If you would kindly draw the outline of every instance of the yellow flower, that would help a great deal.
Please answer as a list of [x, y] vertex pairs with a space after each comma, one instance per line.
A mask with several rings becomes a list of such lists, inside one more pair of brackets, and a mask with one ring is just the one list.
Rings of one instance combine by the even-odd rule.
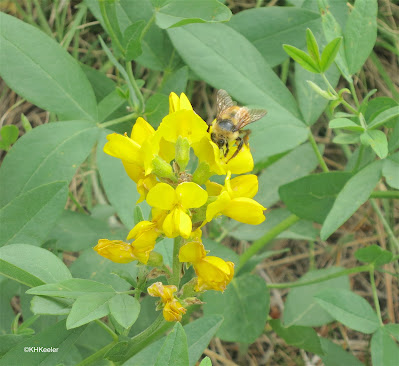
[[182, 315], [186, 313], [187, 310], [183, 307], [177, 299], [172, 300], [166, 303], [163, 309], [163, 315], [166, 321], [172, 322], [173, 321], [181, 321], [182, 317]]
[[147, 172], [145, 170], [145, 162], [151, 159], [150, 152], [148, 146], [151, 146], [150, 142], [155, 132], [152, 126], [147, 122], [143, 118], [139, 117], [132, 129], [131, 137], [121, 135], [114, 133], [107, 136], [108, 141], [104, 147], [104, 152], [114, 157], [121, 159], [128, 176], [137, 184], [137, 188], [140, 196], [138, 203], [144, 200], [148, 192], [157, 182], [155, 176], [150, 174], [151, 170]]
[[181, 247], [179, 253], [179, 262], [191, 262], [198, 277], [195, 289], [197, 291], [213, 290], [224, 291], [234, 276], [234, 264], [231, 262], [227, 262], [220, 258], [213, 256], [206, 256], [206, 252], [202, 243], [197, 241], [186, 243]]
[[147, 291], [150, 296], [155, 297], [160, 297], [162, 302], [165, 303], [172, 301], [174, 299], [174, 295], [173, 294], [177, 291], [177, 287], [173, 285], [163, 285], [162, 282], [156, 282], [147, 288]]
[[172, 237], [181, 236], [187, 239], [190, 235], [192, 230], [192, 224], [191, 219], [187, 212], [191, 208], [198, 208], [202, 206], [206, 203], [208, 196], [207, 192], [198, 185], [192, 182], [183, 182], [178, 185], [176, 189], [165, 183], [160, 183], [150, 190], [147, 196], [147, 203], [151, 206], [159, 209], [168, 211], [168, 214], [163, 222], [163, 231], [167, 237], [174, 238]]
[[97, 244], [93, 249], [100, 255], [114, 262], [119, 263], [128, 263], [138, 259], [134, 253], [133, 247], [128, 243], [126, 243], [120, 240], [116, 240], [100, 239]]
[[257, 193], [258, 187], [258, 181], [256, 175], [244, 175], [230, 180], [231, 176], [231, 172], [229, 172], [226, 177], [224, 187], [214, 183], [208, 183], [207, 188], [213, 195], [220, 189], [217, 200], [208, 205], [206, 215], [206, 219], [209, 223], [215, 216], [222, 214], [240, 222], [255, 225], [259, 224], [265, 220], [263, 211], [267, 209], [251, 198]]
[[179, 98], [173, 91], [169, 96], [169, 112], [170, 114], [180, 110], [193, 110], [192, 106], [186, 95], [182, 92]]

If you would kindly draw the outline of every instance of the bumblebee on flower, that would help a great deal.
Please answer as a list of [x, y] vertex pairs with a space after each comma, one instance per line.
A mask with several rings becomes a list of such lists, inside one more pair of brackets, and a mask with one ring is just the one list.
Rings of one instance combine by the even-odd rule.
[[[210, 126], [195, 113], [187, 97], [183, 94], [179, 97], [172, 92], [169, 98], [169, 113], [162, 121], [156, 130], [140, 116], [134, 125], [130, 136], [113, 133], [107, 136], [108, 141], [104, 147], [106, 153], [117, 158], [121, 159], [127, 174], [136, 184], [140, 197], [138, 202], [145, 200], [152, 209], [150, 219], [139, 222], [132, 228], [127, 237], [130, 242], [101, 239], [94, 249], [101, 255], [117, 263], [127, 263], [136, 260], [143, 265], [152, 265], [151, 253], [161, 238], [175, 238], [173, 257], [173, 268], [168, 270], [168, 286], [158, 282], [148, 287], [148, 294], [162, 298], [160, 302], [164, 317], [168, 321], [179, 321], [186, 311], [184, 298], [175, 298], [173, 294], [178, 291], [182, 268], [180, 262], [193, 267], [197, 277], [192, 286], [193, 292], [202, 292], [208, 290], [224, 291], [234, 276], [234, 264], [208, 254], [201, 240], [201, 228], [220, 214], [244, 223], [256, 225], [266, 220], [263, 212], [265, 208], [253, 199], [258, 189], [257, 176], [250, 174], [231, 178], [232, 174], [243, 174], [253, 170], [253, 159], [247, 142], [228, 145], [228, 153], [222, 153], [220, 147], [213, 141]], [[214, 175], [225, 175], [225, 182], [223, 186], [209, 180]]]

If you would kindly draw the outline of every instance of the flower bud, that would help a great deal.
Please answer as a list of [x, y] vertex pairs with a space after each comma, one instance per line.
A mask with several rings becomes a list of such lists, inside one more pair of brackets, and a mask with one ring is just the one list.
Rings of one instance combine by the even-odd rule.
[[193, 182], [198, 183], [196, 184], [203, 185], [212, 176], [212, 172], [210, 171], [210, 167], [208, 163], [204, 162], [200, 162], [198, 166], [193, 175]]
[[157, 155], [153, 158], [152, 162], [153, 168], [153, 173], [154, 173], [158, 176], [163, 178], [167, 178], [173, 181], [173, 182], [177, 182], [177, 179], [170, 164]]
[[175, 159], [175, 160], [179, 166], [181, 171], [184, 171], [190, 159], [190, 145], [188, 139], [185, 137], [180, 136], [177, 138], [175, 150], [176, 148]]
[[147, 264], [148, 265], [154, 267], [161, 267], [163, 264], [163, 257], [161, 254], [154, 251], [153, 251], [149, 254], [149, 258]]

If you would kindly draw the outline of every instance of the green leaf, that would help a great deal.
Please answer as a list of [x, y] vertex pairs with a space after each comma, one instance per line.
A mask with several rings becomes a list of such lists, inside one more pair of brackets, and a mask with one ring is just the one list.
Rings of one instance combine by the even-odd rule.
[[106, 221], [110, 215], [104, 220], [97, 219], [82, 213], [64, 210], [56, 224], [47, 236], [46, 240], [56, 240], [57, 248], [66, 251], [78, 251], [95, 246], [99, 239], [106, 238], [110, 240], [115, 239], [115, 240], [127, 237], [127, 230], [122, 228], [110, 228]]
[[[34, 336], [28, 338], [17, 344], [0, 359], [0, 366], [21, 365], [34, 365], [49, 366], [58, 365], [67, 355], [84, 330], [84, 327], [70, 331], [65, 328], [65, 320], [63, 320], [53, 325]], [[24, 351], [25, 347], [57, 348], [57, 351], [41, 352], [28, 352]]]
[[21, 137], [6, 156], [0, 170], [0, 208], [17, 196], [44, 184], [56, 181], [70, 181], [81, 163], [85, 160], [92, 148], [98, 135], [99, 129], [90, 122], [81, 121], [57, 122], [42, 125], [38, 127]]
[[141, 34], [146, 24], [145, 20], [140, 20], [133, 23], [128, 27], [126, 29], [124, 33], [124, 40], [126, 52], [125, 59], [128, 61], [135, 59], [142, 54], [141, 40], [142, 40]]
[[308, 174], [316, 168], [318, 162], [311, 145], [307, 143], [296, 148], [281, 158], [262, 172], [259, 177], [259, 190], [256, 199], [265, 207], [269, 207], [279, 200], [278, 190], [280, 186], [302, 177]]
[[19, 131], [17, 127], [14, 125], [6, 125], [1, 128], [0, 133], [2, 138], [2, 142], [9, 146], [10, 146], [17, 141], [19, 135]]
[[168, 335], [165, 340], [162, 347], [159, 352], [154, 366], [187, 366], [189, 362], [187, 342], [187, 338], [184, 329], [180, 323], [181, 322], [177, 322], [172, 330]]
[[390, 138], [388, 145], [389, 152], [393, 152], [397, 149], [399, 148], [399, 124], [396, 124], [393, 129], [391, 133]]
[[[289, 327], [293, 325], [296, 325], [316, 327], [324, 325], [333, 321], [334, 319], [330, 314], [319, 305], [313, 297], [316, 294], [321, 290], [325, 288], [350, 290], [349, 280], [348, 276], [344, 276], [313, 284], [291, 289], [289, 292], [285, 302], [283, 318], [284, 326]], [[336, 273], [344, 269], [340, 267], [331, 267], [326, 269], [314, 270], [307, 273], [298, 281], [309, 281], [324, 277], [328, 275]]]
[[299, 64], [305, 69], [311, 72], [316, 73], [320, 73], [320, 69], [317, 63], [305, 52], [293, 46], [288, 45], [284, 43], [283, 47], [286, 53], [295, 61]]
[[[392, 188], [399, 189], [399, 174], [397, 173], [399, 170], [399, 152], [398, 152], [394, 154], [385, 159], [383, 165], [382, 173], [388, 185], [392, 187]], [[393, 136], [391, 136], [392, 140]]]
[[381, 161], [376, 161], [359, 171], [351, 178], [348, 181], [338, 195], [331, 209], [324, 222], [320, 235], [322, 240], [325, 240], [336, 230], [351, 217], [356, 210], [365, 202], [366, 202], [381, 176], [381, 172], [382, 166]]
[[71, 309], [70, 306], [72, 301], [67, 302], [66, 300], [61, 301], [57, 299], [49, 298], [38, 296], [34, 296], [31, 302], [31, 311], [36, 315], [68, 315]]
[[133, 297], [126, 294], [118, 294], [112, 298], [109, 302], [109, 308], [111, 314], [120, 325], [127, 329], [131, 327], [135, 322], [140, 312], [140, 303]]
[[316, 300], [332, 317], [346, 326], [357, 331], [368, 334], [375, 332], [378, 328], [380, 324], [377, 315], [370, 305], [365, 299], [347, 289], [325, 289], [313, 296]]
[[364, 364], [358, 360], [355, 356], [345, 351], [341, 346], [334, 343], [329, 340], [324, 338], [320, 338], [321, 345], [324, 353], [325, 354], [320, 356], [325, 366], [364, 366]]
[[334, 128], [345, 129], [350, 131], [359, 132], [363, 132], [364, 130], [365, 129], [349, 119], [345, 118], [337, 118], [332, 120], [329, 123], [329, 128], [336, 129]]
[[313, 33], [310, 28], [306, 28], [306, 40], [308, 52], [311, 58], [315, 61], [316, 65], [320, 68], [320, 57], [319, 48], [315, 37]]
[[[0, 248], [0, 274], [10, 278], [31, 287], [38, 286], [48, 283], [53, 283], [68, 279], [72, 277], [70, 272], [63, 262], [56, 256], [50, 252], [44, 249], [30, 245], [22, 244], [16, 244]], [[41, 263], [40, 267], [36, 263]]]
[[63, 49], [60, 45], [37, 28], [27, 24], [16, 18], [1, 12], [0, 17], [0, 49], [2, 50], [0, 60], [0, 74], [9, 87], [28, 100], [42, 108], [58, 114], [61, 119], [84, 119], [96, 121], [97, 117], [97, 109], [95, 96], [92, 88], [84, 73], [76, 60]]
[[368, 103], [364, 106], [363, 103], [365, 102], [362, 102], [362, 106], [367, 107], [366, 108], [365, 112], [363, 113], [366, 120], [368, 124], [371, 124], [374, 119], [383, 112], [389, 109], [399, 106], [399, 103], [393, 99], [388, 97], [376, 97], [371, 100], [366, 102]]
[[168, 2], [155, 12], [157, 25], [162, 29], [181, 26], [192, 23], [219, 22], [224, 22], [229, 20], [232, 15], [229, 8], [217, 0], [203, 0], [199, 2], [196, 0], [173, 0]]
[[280, 197], [290, 211], [300, 217], [306, 219], [320, 223], [323, 223], [331, 209], [337, 196], [346, 183], [351, 178], [352, 174], [348, 172], [326, 172], [328, 173], [313, 174], [296, 180], [290, 183], [280, 186], [279, 191]]
[[318, 94], [325, 99], [330, 100], [336, 100], [337, 97], [336, 97], [330, 92], [320, 88], [319, 86], [310, 80], [307, 80], [308, 85]]
[[91, 247], [89, 249], [82, 251], [77, 259], [71, 264], [70, 268], [72, 276], [95, 281], [110, 285], [117, 291], [126, 291], [130, 289], [131, 285], [126, 281], [116, 275], [110, 273], [122, 270], [128, 272], [133, 278], [137, 277], [137, 268], [135, 262], [125, 264], [115, 263], [99, 255]]
[[398, 123], [399, 121], [399, 106], [395, 106], [395, 107], [390, 108], [383, 111], [379, 114], [376, 115], [371, 121], [368, 126], [368, 130], [373, 130], [383, 125], [385, 125], [391, 122]]
[[321, 71], [324, 72], [329, 69], [329, 68], [335, 59], [336, 56], [341, 46], [343, 38], [341, 37], [337, 37], [327, 44], [324, 49], [321, 56], [320, 67], [321, 67]]
[[0, 335], [0, 358], [12, 348], [26, 339], [30, 337], [29, 335], [13, 334], [7, 334], [3, 335]]
[[107, 95], [112, 92], [115, 88], [115, 83], [102, 72], [94, 68], [88, 66], [84, 64], [79, 64], [88, 79], [94, 91], [96, 98], [97, 102], [99, 102]]
[[373, 49], [377, 35], [377, 13], [378, 5], [376, 0], [356, 0], [353, 8], [348, 18], [344, 32], [345, 38], [344, 44], [347, 51], [346, 53], [346, 57], [350, 74], [354, 74], [359, 71]]
[[[119, 90], [119, 88], [115, 89], [110, 93], [104, 97], [98, 105], [99, 121], [103, 122], [115, 118], [121, 117], [126, 114], [126, 110], [128, 95], [127, 98], [121, 95], [120, 91], [122, 91], [129, 95], [129, 93], [127, 85], [123, 85]], [[129, 126], [131, 126], [131, 121]]]
[[[137, 191], [136, 185], [128, 176], [120, 159], [108, 155], [104, 153], [103, 148], [106, 142], [106, 135], [113, 132], [108, 130], [103, 132], [98, 143], [97, 154], [97, 163], [102, 183], [109, 201], [116, 210], [119, 217], [124, 225], [129, 229], [134, 226], [134, 216], [133, 214], [135, 202], [139, 199], [139, 195]], [[148, 217], [149, 209], [145, 202], [139, 204], [143, 211], [145, 217]], [[118, 176], [118, 180], [114, 178]], [[129, 196], [129, 200], [125, 198]]]
[[392, 253], [388, 251], [383, 249], [377, 245], [374, 244], [367, 247], [359, 249], [355, 253], [355, 257], [360, 261], [367, 263], [372, 263], [376, 266], [380, 266], [391, 262], [393, 255]]
[[286, 343], [301, 349], [320, 355], [324, 353], [321, 347], [320, 340], [316, 332], [313, 328], [300, 326], [292, 326], [287, 328], [283, 327], [279, 319], [274, 319], [270, 321], [270, 324], [279, 337], [283, 338]]
[[201, 362], [199, 366], [212, 366], [212, 363], [210, 358], [209, 357], [205, 357]]
[[34, 245], [41, 245], [49, 232], [62, 213], [67, 200], [68, 185], [64, 182], [52, 182], [54, 183], [45, 184], [38, 187], [18, 196], [2, 208], [0, 210], [0, 221], [2, 224], [2, 234], [0, 240], [0, 246], [17, 243], [28, 243]]
[[70, 279], [56, 283], [48, 284], [32, 288], [27, 291], [28, 294], [46, 296], [56, 297], [71, 298], [77, 298], [84, 295], [88, 294], [97, 293], [106, 293], [115, 294], [115, 290], [111, 286], [95, 281], [77, 278], [72, 278], [74, 279]]
[[371, 357], [373, 366], [397, 366], [397, 361], [399, 358], [399, 347], [391, 337], [384, 327], [377, 330], [373, 335], [371, 339]]
[[152, 126], [157, 127], [165, 116], [169, 113], [169, 100], [168, 96], [160, 93], [155, 93], [147, 100], [145, 110], [146, 119]]
[[[262, 223], [256, 226], [239, 223], [231, 219], [231, 223], [227, 228], [229, 235], [238, 239], [252, 241], [260, 238], [267, 232], [291, 215], [291, 212], [284, 208], [275, 208], [277, 209], [267, 210], [266, 213], [267, 219]], [[314, 228], [313, 223], [309, 221], [301, 220], [277, 236], [278, 239], [314, 240], [316, 240], [318, 234], [318, 230]]]
[[232, 18], [227, 24], [247, 38], [258, 50], [262, 55], [270, 66], [273, 67], [281, 63], [287, 58], [287, 54], [283, 50], [282, 45], [287, 43], [301, 49], [305, 46], [305, 39], [304, 34], [307, 27], [316, 26], [320, 21], [320, 16], [318, 13], [304, 9], [292, 7], [279, 7], [266, 7], [254, 8], [238, 12]]
[[189, 70], [187, 66], [183, 66], [177, 70], [168, 74], [168, 73], [165, 74], [159, 92], [169, 96], [170, 92], [175, 92], [178, 96], [185, 91], [187, 86], [188, 78], [188, 70]]
[[[222, 24], [192, 24], [184, 27], [169, 29], [168, 33], [175, 47], [186, 63], [197, 75], [214, 87], [224, 89], [236, 100], [241, 104], [249, 104], [268, 109], [268, 116], [251, 126], [252, 132], [250, 144], [256, 163], [268, 156], [291, 149], [306, 139], [307, 131], [303, 123], [296, 103], [290, 92], [264, 60], [254, 46], [244, 37], [226, 25]], [[284, 136], [283, 141], [280, 136]]]
[[260, 278], [251, 274], [244, 274], [244, 275], [234, 278], [227, 288], [224, 293], [214, 292], [206, 292], [204, 295], [204, 314], [207, 315], [219, 314], [224, 316], [224, 321], [217, 334], [222, 340], [235, 342], [252, 343], [262, 332], [266, 323], [269, 310], [269, 292], [264, 281]]
[[384, 329], [395, 338], [399, 341], [399, 324], [389, 324], [385, 325]]
[[109, 307], [108, 303], [111, 298], [116, 295], [113, 293], [95, 293], [81, 296], [77, 298], [73, 305], [70, 313], [67, 319], [66, 325], [67, 329], [75, 328], [90, 322], [94, 320], [99, 319], [109, 314]]
[[354, 134], [340, 133], [335, 137], [333, 138], [333, 142], [337, 144], [354, 144], [359, 142], [360, 140], [360, 135], [358, 134]]
[[369, 130], [364, 132], [364, 133], [360, 135], [360, 140], [362, 144], [366, 146], [370, 146], [381, 159], [383, 159], [387, 156], [388, 152], [388, 143], [387, 138], [384, 132], [377, 130]]

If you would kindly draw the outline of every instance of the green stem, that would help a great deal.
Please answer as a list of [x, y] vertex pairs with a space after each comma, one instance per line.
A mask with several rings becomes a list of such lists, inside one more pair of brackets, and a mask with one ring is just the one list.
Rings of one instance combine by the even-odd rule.
[[399, 191], [376, 191], [371, 193], [370, 198], [382, 198], [395, 199], [399, 199]]
[[139, 104], [138, 109], [140, 112], [144, 112], [144, 108], [145, 104], [143, 94], [142, 94], [140, 89], [137, 84], [133, 74], [132, 67], [132, 63], [133, 62], [130, 61], [126, 62], [126, 68], [130, 84], [131, 84], [137, 97], [138, 97]]
[[74, 196], [72, 192], [69, 191], [68, 194], [69, 198], [73, 201], [77, 208], [80, 213], [87, 214], [87, 212], [81, 205]]
[[289, 58], [283, 62], [281, 66], [281, 73], [280, 78], [284, 84], [286, 84], [288, 76], [289, 68], [290, 64], [290, 60]]
[[38, 17], [42, 26], [47, 34], [52, 37], [52, 31], [49, 25], [45, 16], [38, 0], [34, 0], [34, 2], [37, 12]]
[[257, 0], [256, 3], [255, 7], [258, 8], [262, 6], [263, 5], [263, 1], [265, 0]]
[[397, 251], [399, 251], [399, 241], [395, 236], [389, 224], [386, 220], [380, 209], [374, 200], [370, 200], [370, 202], [377, 215], [380, 219], [388, 235], [392, 242], [395, 246]]
[[235, 272], [238, 273], [241, 268], [258, 252], [266, 246], [270, 241], [276, 237], [282, 232], [297, 222], [300, 218], [295, 215], [291, 215], [270, 230], [264, 236], [257, 240], [253, 242], [251, 246], [240, 256], [240, 260]]
[[99, 0], [100, 9], [102, 17], [106, 27], [107, 32], [110, 34], [111, 38], [115, 43], [118, 48], [123, 55], [125, 54], [125, 50], [114, 31], [114, 30], [110, 22], [106, 11], [105, 4], [105, 0]]
[[118, 341], [118, 335], [106, 324], [100, 320], [98, 319], [96, 319], [95, 322], [106, 331], [110, 334], [114, 341]]
[[90, 356], [78, 363], [76, 366], [86, 366], [91, 364], [94, 363], [94, 362], [104, 358], [105, 354], [111, 349], [112, 349], [117, 342], [118, 341], [114, 341], [99, 350]]
[[310, 129], [309, 130], [308, 137], [312, 147], [315, 153], [321, 167], [324, 172], [329, 172], [329, 170], [319, 150], [316, 142], [312, 133]]
[[352, 171], [353, 172], [357, 172], [361, 164], [362, 159], [363, 157], [364, 149], [365, 149], [364, 145], [360, 145], [359, 150], [359, 151], [356, 163]]
[[310, 285], [317, 283], [326, 281], [331, 279], [336, 278], [350, 274], [370, 271], [372, 265], [363, 265], [365, 266], [360, 266], [344, 270], [315, 279], [314, 280], [304, 281], [289, 282], [277, 284], [267, 284], [267, 287], [272, 288], [281, 289], [298, 287]]
[[[352, 78], [351, 81], [349, 83], [350, 88], [352, 97], [353, 97], [353, 99], [358, 110], [359, 109], [360, 105], [355, 88], [353, 82]], [[358, 112], [357, 113], [358, 115]]]
[[98, 123], [98, 127], [102, 128], [106, 128], [110, 126], [128, 121], [132, 119], [137, 118], [137, 114], [136, 113], [132, 113], [132, 114], [127, 115], [116, 119], [99, 124]]
[[174, 239], [173, 256], [173, 272], [170, 278], [169, 283], [170, 284], [179, 287], [180, 279], [181, 267], [182, 265], [179, 260], [179, 252], [182, 242], [181, 238], [177, 237]]
[[359, 111], [357, 110], [353, 107], [347, 102], [342, 98], [341, 99], [341, 103], [349, 110], [356, 115], [359, 115]]
[[324, 73], [321, 73], [321, 75], [326, 85], [332, 94], [338, 97], [338, 94], [327, 78]]
[[377, 313], [379, 321], [381, 326], [383, 326], [379, 301], [376, 288], [374, 274], [374, 266], [371, 266], [370, 271], [370, 283], [372, 288], [373, 298], [374, 299], [375, 309]]
[[70, 29], [65, 36], [61, 43], [62, 47], [66, 50], [67, 50], [74, 36], [78, 26], [80, 25], [87, 11], [87, 7], [83, 4], [82, 4], [79, 9], [78, 13], [76, 13], [75, 17], [70, 27]]
[[144, 27], [140, 36], [140, 41], [142, 40], [154, 22], [155, 20], [155, 11], [154, 13], [150, 19], [147, 23], [145, 27]]

